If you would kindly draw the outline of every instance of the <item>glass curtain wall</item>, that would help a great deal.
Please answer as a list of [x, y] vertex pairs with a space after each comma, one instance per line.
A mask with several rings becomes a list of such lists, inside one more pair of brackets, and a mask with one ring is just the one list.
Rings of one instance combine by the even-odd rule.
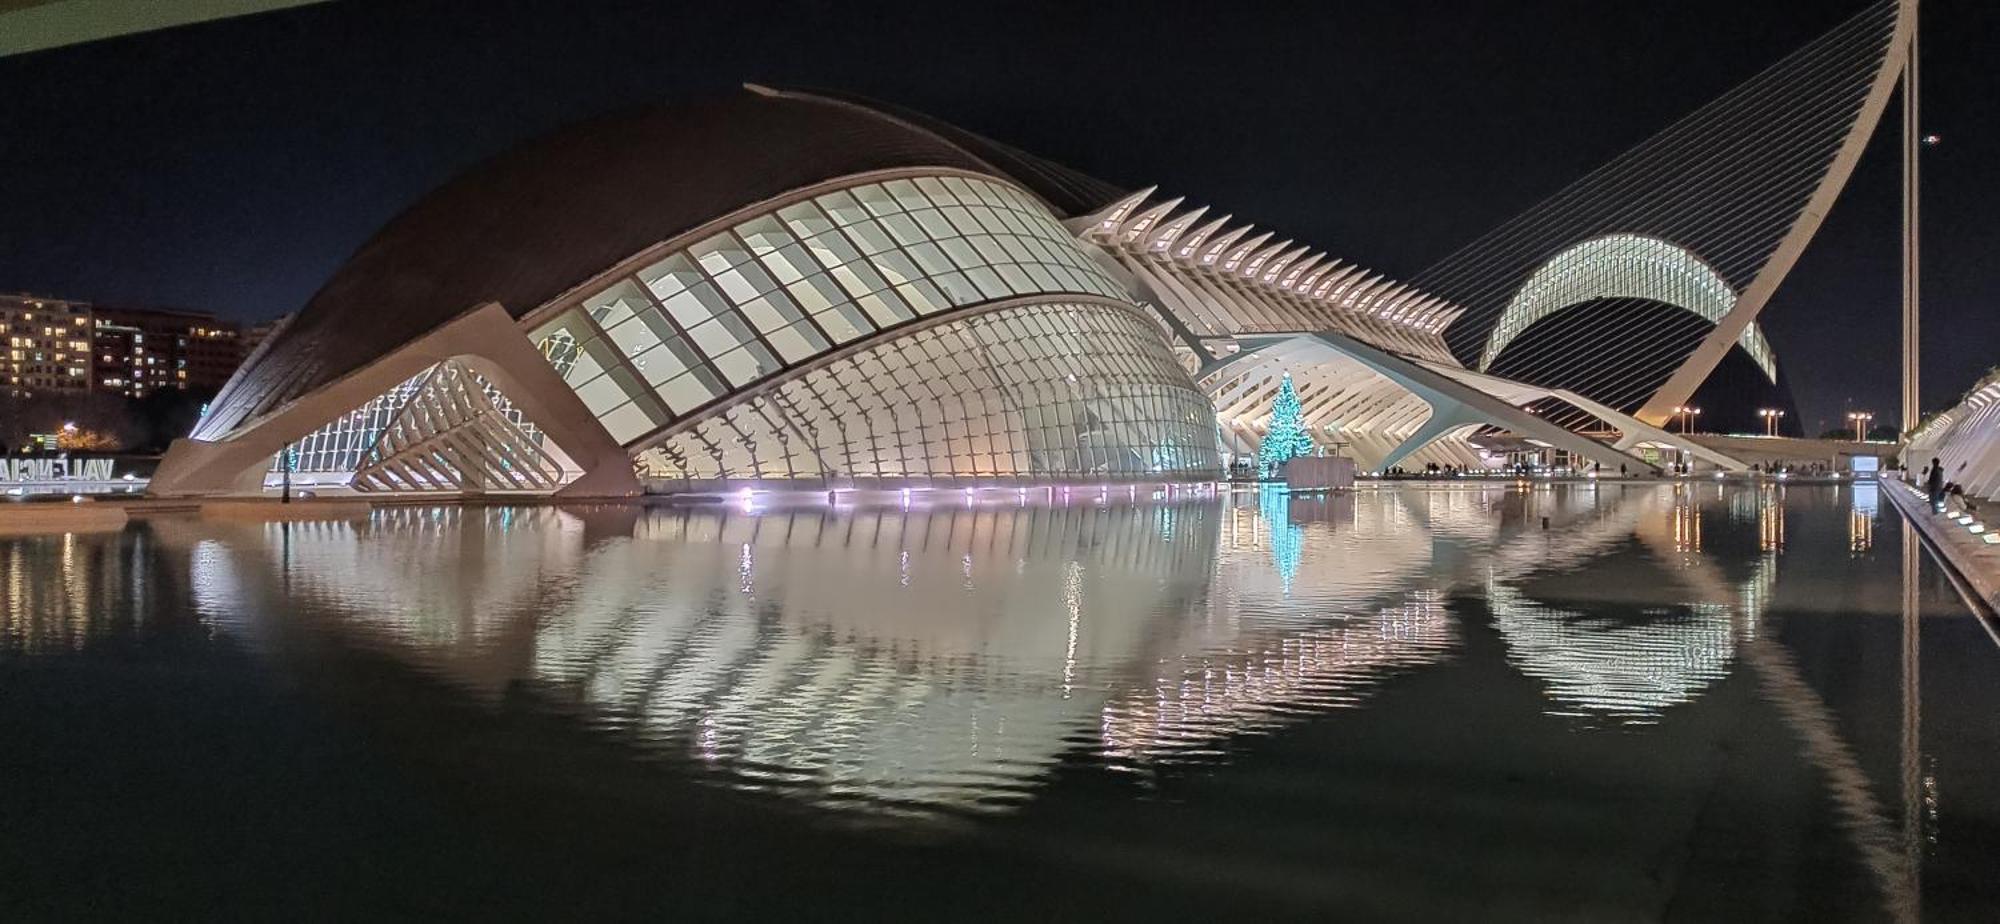
[[830, 192], [751, 218], [617, 280], [534, 330], [530, 337], [616, 440], [629, 445], [723, 397], [856, 340], [939, 312], [1027, 294], [1082, 294], [1124, 300], [1127, 295], [1076, 246], [1067, 231], [1028, 194], [1000, 182], [956, 176], [920, 176], [863, 184]]
[[640, 454], [642, 476], [655, 479], [826, 479], [832, 483], [921, 480], [1207, 478], [1219, 473], [1214, 410], [1177, 364], [1152, 321], [1129, 309], [1097, 303], [1053, 303], [1004, 308], [913, 332], [807, 372], [676, 433]]

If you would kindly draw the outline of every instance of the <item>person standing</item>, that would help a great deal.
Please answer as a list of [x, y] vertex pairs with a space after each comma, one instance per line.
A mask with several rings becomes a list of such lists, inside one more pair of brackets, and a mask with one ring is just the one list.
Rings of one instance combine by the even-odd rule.
[[1925, 482], [1928, 499], [1934, 510], [1940, 507], [1943, 496], [1943, 487], [1944, 483], [1940, 459], [1934, 457], [1927, 468]]

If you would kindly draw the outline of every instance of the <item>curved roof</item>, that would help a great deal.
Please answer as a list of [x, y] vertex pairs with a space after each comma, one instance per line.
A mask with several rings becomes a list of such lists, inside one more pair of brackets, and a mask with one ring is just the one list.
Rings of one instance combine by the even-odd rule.
[[783, 90], [786, 95], [803, 98], [822, 98], [867, 108], [925, 130], [978, 157], [1042, 198], [1062, 219], [1087, 214], [1127, 196], [1130, 191], [1076, 170], [917, 111], [848, 93], [822, 90]]
[[518, 318], [591, 277], [653, 245], [750, 204], [840, 176], [901, 167], [940, 167], [1007, 176], [972, 153], [931, 131], [879, 111], [830, 99], [745, 90], [705, 103], [640, 108], [579, 123], [526, 143], [474, 167], [424, 197], [367, 241], [225, 387], [195, 431], [196, 438], [214, 439], [350, 372], [484, 302], [497, 302]]

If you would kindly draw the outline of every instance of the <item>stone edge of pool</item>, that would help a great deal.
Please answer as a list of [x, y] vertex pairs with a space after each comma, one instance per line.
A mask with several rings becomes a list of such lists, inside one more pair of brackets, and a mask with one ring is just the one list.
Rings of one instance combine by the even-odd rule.
[[1950, 517], [1931, 509], [1922, 491], [1904, 481], [1886, 479], [1882, 482], [1892, 503], [1939, 554], [1939, 558], [1973, 591], [1986, 608], [1988, 617], [2000, 611], [2000, 545], [1987, 543], [1980, 534], [1971, 533]]

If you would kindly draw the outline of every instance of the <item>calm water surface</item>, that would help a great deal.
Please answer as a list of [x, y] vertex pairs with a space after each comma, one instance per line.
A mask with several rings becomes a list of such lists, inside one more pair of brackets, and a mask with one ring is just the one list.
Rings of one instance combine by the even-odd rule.
[[360, 519], [281, 524], [157, 518], [116, 533], [0, 538], [0, 907], [9, 919], [777, 917], [844, 919], [1283, 917], [1440, 920], [1995, 920], [2000, 911], [2000, 649], [1871, 487], [1488, 485], [1381, 488], [1316, 500], [1265, 492], [1183, 501], [941, 494], [905, 508], [393, 508]]

